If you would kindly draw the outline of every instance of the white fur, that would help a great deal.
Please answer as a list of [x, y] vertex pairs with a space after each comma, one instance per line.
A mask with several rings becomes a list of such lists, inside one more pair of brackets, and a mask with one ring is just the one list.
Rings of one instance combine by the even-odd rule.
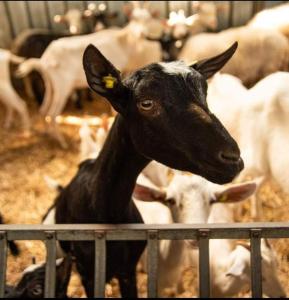
[[285, 36], [279, 32], [274, 30], [268, 30], [253, 28], [246, 26], [232, 28], [216, 33], [204, 33], [193, 36], [188, 39], [181, 52], [178, 58], [189, 64], [193, 61], [201, 60], [207, 57], [211, 57], [216, 55], [237, 41], [239, 44], [238, 48], [233, 56], [223, 68], [221, 72], [231, 74], [240, 78], [245, 85], [252, 85], [265, 76], [279, 70], [287, 70], [289, 60], [288, 49], [288, 42]]
[[[211, 285], [212, 297], [231, 297], [245, 291], [249, 288], [251, 279], [250, 256], [250, 251], [245, 247], [240, 245], [234, 246], [234, 242], [231, 240], [222, 239], [224, 240], [211, 240], [210, 243], [211, 279]], [[278, 298], [286, 296], [285, 292], [278, 278], [277, 271], [277, 259], [273, 249], [269, 248], [264, 240], [262, 238], [261, 243], [262, 267], [263, 289], [264, 294], [269, 297]], [[221, 204], [216, 204], [212, 210], [209, 219], [209, 223], [230, 223], [234, 222], [232, 210], [227, 205]]]
[[275, 7], [260, 11], [260, 12], [256, 14], [252, 20], [248, 23], [248, 26], [255, 28], [271, 29], [277, 30], [285, 35], [289, 38], [289, 4], [287, 3], [285, 4], [279, 5]]
[[180, 61], [176, 61], [167, 63], [162, 62], [158, 64], [163, 67], [163, 71], [168, 74], [175, 75], [182, 75], [184, 76], [192, 71], [190, 69], [184, 62]]
[[[169, 185], [166, 189], [167, 193], [167, 199], [174, 199], [176, 203], [171, 204], [167, 207], [161, 204], [151, 203], [137, 202], [137, 206], [141, 213], [144, 219], [146, 224], [163, 224], [180, 223], [184, 224], [203, 223], [207, 223], [213, 202], [218, 201], [218, 197], [222, 197], [223, 193], [228, 192], [228, 187], [221, 186], [211, 183], [199, 176], [182, 174], [180, 172], [174, 171], [175, 175]], [[161, 241], [159, 260], [159, 265], [158, 288], [159, 295], [162, 295], [164, 288], [170, 287], [181, 292], [181, 283], [183, 267], [188, 254], [187, 245], [186, 241]], [[143, 266], [146, 266], [145, 256], [142, 261]], [[162, 223], [166, 221], [168, 223]]]
[[[42, 263], [34, 264], [33, 264], [28, 267], [23, 271], [23, 275], [34, 272], [35, 270], [44, 266], [46, 262], [40, 262]], [[63, 260], [63, 258], [60, 258], [56, 260], [56, 266], [60, 266], [62, 264]]]
[[13, 113], [17, 112], [21, 118], [23, 129], [29, 131], [30, 129], [30, 121], [28, 112], [27, 107], [25, 101], [21, 98], [19, 96], [12, 86], [10, 79], [9, 62], [14, 61], [15, 63], [19, 63], [23, 61], [23, 59], [19, 57], [13, 55], [8, 51], [0, 48], [0, 100], [6, 109], [6, 117], [4, 125], [5, 128], [9, 128], [13, 120]]
[[143, 39], [135, 34], [133, 25], [129, 23], [125, 28], [119, 29], [107, 29], [96, 33], [85, 35], [72, 37], [62, 38], [52, 42], [45, 51], [40, 59], [34, 59], [32, 65], [29, 59], [19, 67], [20, 73], [23, 77], [34, 69], [39, 69], [45, 78], [46, 91], [43, 103], [41, 109], [41, 113], [52, 121], [51, 126], [55, 126], [55, 119], [63, 110], [66, 104], [68, 98], [74, 89], [79, 88], [84, 88], [88, 86], [82, 64], [82, 56], [86, 47], [91, 44], [97, 47], [116, 68], [123, 72], [128, 73], [150, 63], [160, 61], [161, 59], [161, 51], [159, 43]]
[[[289, 133], [289, 123], [288, 119], [289, 113], [289, 73], [283, 72], [278, 72], [270, 75], [258, 82], [255, 86], [248, 90], [243, 86], [239, 80], [233, 76], [225, 74], [219, 74], [213, 78], [209, 85], [208, 96], [208, 104], [211, 110], [217, 116], [232, 135], [238, 142], [245, 165], [245, 169], [241, 175], [241, 179], [247, 175], [258, 176], [263, 176], [265, 179], [270, 177], [277, 181], [285, 192], [289, 193], [289, 175], [286, 167], [289, 163], [288, 157], [289, 145], [287, 142]], [[262, 215], [260, 203], [253, 198], [252, 216], [258, 219]]]
[[194, 7], [194, 15], [186, 17], [184, 11], [181, 9], [176, 12], [176, 9], [173, 9], [169, 16], [167, 23], [174, 38], [178, 39], [182, 38], [188, 34], [194, 35], [198, 33], [206, 31], [207, 29], [216, 30], [218, 24], [217, 15], [217, 9], [215, 3], [204, 2], [200, 1], [194, 1], [193, 5]]

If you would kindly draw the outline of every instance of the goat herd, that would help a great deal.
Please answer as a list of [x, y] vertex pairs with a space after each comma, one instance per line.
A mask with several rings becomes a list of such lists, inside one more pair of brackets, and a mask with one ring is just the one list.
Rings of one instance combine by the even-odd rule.
[[[42, 219], [43, 224], [108, 224], [143, 223], [147, 224], [196, 223], [232, 223], [242, 215], [242, 202], [251, 196], [251, 218], [255, 221], [264, 220], [263, 207], [257, 193], [267, 179], [273, 179], [285, 193], [289, 192], [288, 156], [289, 150], [287, 139], [289, 132], [289, 56], [289, 4], [284, 4], [258, 13], [247, 25], [214, 33], [199, 33], [217, 27], [217, 9], [214, 3], [195, 1], [195, 15], [186, 18], [182, 11], [170, 13], [170, 20], [163, 20], [145, 3], [133, 2], [124, 8], [129, 20], [125, 28], [109, 27], [107, 20], [117, 16], [107, 12], [104, 4], [97, 7], [91, 5], [82, 13], [76, 10], [68, 11], [65, 16], [54, 16], [55, 22], [66, 22], [70, 33], [57, 34], [42, 30], [30, 30], [17, 37], [10, 51], [0, 49], [0, 100], [7, 108], [4, 126], [7, 131], [13, 122], [13, 111], [18, 113], [25, 134], [23, 138], [29, 141], [34, 133], [25, 98], [33, 98], [41, 106], [39, 111], [48, 132], [63, 148], [63, 153], [67, 153], [68, 143], [57, 125], [57, 119], [63, 112], [69, 98], [81, 102], [93, 96], [83, 89], [90, 88], [99, 95], [107, 99], [112, 108], [112, 116], [96, 117], [99, 122], [97, 132], [93, 132], [88, 121], [83, 121], [79, 130], [80, 144], [79, 166], [75, 176], [64, 186], [49, 176], [45, 177], [46, 184], [57, 197]], [[211, 240], [210, 247], [212, 297], [231, 297], [247, 292], [250, 285], [250, 246], [243, 241]], [[146, 271], [146, 243], [142, 241], [107, 242], [107, 284], [114, 278], [118, 280], [122, 297], [138, 297], [137, 274]], [[165, 297], [169, 288], [176, 296], [184, 293], [183, 277], [185, 268], [198, 265], [198, 247], [195, 241], [160, 241], [159, 256], [158, 294]], [[60, 242], [58, 246], [56, 297], [66, 297], [74, 263], [79, 274], [87, 296], [94, 297], [94, 246], [88, 242]], [[45, 263], [31, 265], [25, 269], [14, 286], [6, 285], [6, 296], [11, 298], [40, 298], [44, 296]], [[263, 293], [270, 297], [286, 297], [286, 288], [278, 278], [277, 255], [267, 239], [261, 241]], [[16, 243], [10, 242], [11, 255], [18, 256], [20, 251]], [[88, 18], [89, 26], [83, 26]], [[88, 33], [94, 27], [96, 32]]]

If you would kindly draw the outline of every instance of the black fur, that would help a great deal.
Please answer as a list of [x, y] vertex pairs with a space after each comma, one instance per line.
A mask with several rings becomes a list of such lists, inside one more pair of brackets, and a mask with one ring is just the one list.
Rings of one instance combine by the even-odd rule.
[[[11, 286], [7, 286], [5, 292], [5, 298], [19, 298], [40, 299], [44, 299], [45, 283], [45, 264], [40, 266], [33, 271], [25, 273], [15, 287]], [[72, 258], [69, 254], [57, 268], [56, 266], [56, 290], [55, 294], [56, 298], [67, 298], [67, 291], [72, 269]]]
[[[228, 58], [219, 61], [209, 60], [210, 67], [205, 64], [193, 66], [187, 73], [168, 74], [162, 65], [152, 64], [136, 72], [126, 80], [122, 81], [119, 73], [94, 46], [89, 46], [84, 55], [84, 67], [89, 85], [102, 96], [106, 97], [119, 113], [108, 136], [103, 148], [97, 159], [84, 162], [71, 182], [61, 193], [56, 202], [56, 223], [65, 224], [88, 224], [98, 223], [102, 224], [143, 223], [142, 217], [131, 199], [137, 176], [148, 163], [153, 159], [173, 168], [196, 173], [218, 183], [226, 183], [232, 180], [243, 167], [238, 146], [218, 120], [210, 112], [206, 103], [206, 71], [214, 69], [216, 73]], [[141, 241], [129, 242], [107, 242], [107, 282], [113, 277], [119, 278], [122, 297], [137, 297], [136, 280], [136, 265], [147, 243]], [[73, 251], [77, 261], [77, 266], [88, 296], [93, 297], [94, 273], [94, 244], [90, 242], [60, 243], [65, 251]], [[153, 101], [152, 109], [148, 111], [140, 110], [140, 103], [149, 99]], [[108, 88], [102, 78], [109, 75], [115, 78], [113, 87]], [[224, 152], [228, 154], [229, 159], [224, 159], [219, 155]]]

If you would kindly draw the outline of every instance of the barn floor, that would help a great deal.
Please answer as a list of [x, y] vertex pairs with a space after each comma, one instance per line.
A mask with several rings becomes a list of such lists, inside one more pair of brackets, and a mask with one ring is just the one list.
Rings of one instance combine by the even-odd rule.
[[[57, 180], [62, 184], [67, 184], [76, 172], [79, 159], [79, 143], [78, 126], [70, 125], [61, 125], [61, 129], [69, 143], [69, 150], [62, 150], [56, 142], [42, 133], [44, 129], [43, 123], [34, 105], [30, 105], [34, 133], [29, 137], [24, 137], [19, 134], [19, 123], [9, 131], [2, 129], [4, 110], [0, 106], [0, 166], [0, 207], [7, 223], [26, 224], [35, 224], [40, 223], [42, 217], [53, 202], [56, 195], [46, 185], [43, 176], [48, 175]], [[260, 192], [264, 207], [266, 221], [288, 221], [289, 207], [289, 197], [284, 195], [273, 182], [268, 182]], [[7, 283], [16, 283], [21, 273], [31, 262], [34, 256], [39, 263], [45, 256], [43, 244], [39, 242], [19, 242], [22, 252], [19, 258], [8, 257]], [[289, 244], [284, 240], [271, 242], [278, 255], [279, 265], [279, 276], [289, 296], [289, 290], [288, 278], [289, 274]], [[189, 297], [196, 296], [196, 286], [197, 282], [196, 269], [190, 268], [184, 274], [184, 286], [187, 292], [177, 296]], [[94, 111], [108, 110], [95, 101], [91, 103], [85, 103], [85, 109], [77, 111], [72, 104], [66, 108], [65, 114], [82, 116], [86, 113], [92, 115]], [[73, 297], [80, 297], [84, 296], [78, 277], [74, 272], [69, 289], [69, 295]], [[146, 274], [138, 272], [138, 283], [141, 298], [146, 296]], [[114, 297], [119, 295], [116, 281], [111, 284], [107, 286], [107, 297]], [[241, 221], [249, 221], [249, 200], [243, 206], [244, 215]], [[168, 290], [167, 296], [174, 296]]]

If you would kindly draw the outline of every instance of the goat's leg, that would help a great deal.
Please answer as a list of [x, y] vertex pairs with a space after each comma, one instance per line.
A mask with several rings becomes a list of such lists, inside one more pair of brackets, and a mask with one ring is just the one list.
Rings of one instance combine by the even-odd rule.
[[93, 279], [87, 280], [83, 280], [82, 278], [82, 283], [84, 287], [86, 295], [89, 298], [94, 298], [94, 281]]
[[[29, 132], [30, 130], [30, 120], [26, 103], [19, 97], [18, 98], [18, 102], [16, 106], [14, 106], [14, 108], [20, 116], [22, 120], [22, 126], [25, 131]], [[15, 97], [17, 97], [16, 94], [15, 92]]]
[[6, 119], [5, 125], [9, 126], [11, 121], [9, 118], [12, 118], [11, 112], [9, 110], [11, 109], [17, 111], [17, 112], [20, 116], [22, 120], [22, 123], [23, 129], [29, 132], [30, 130], [30, 121], [28, 111], [26, 104], [23, 99], [19, 97], [17, 93], [11, 88], [13, 87], [6, 86], [4, 89], [5, 93], [5, 96], [3, 97], [2, 98], [7, 108], [10, 107], [7, 111], [8, 115]]
[[138, 298], [137, 290], [136, 273], [135, 269], [133, 270], [131, 270], [126, 273], [120, 274], [117, 277], [119, 281], [120, 288], [121, 294], [123, 298]]
[[[56, 86], [52, 81], [51, 85], [47, 86], [47, 83], [45, 86], [45, 93], [44, 98], [42, 104], [40, 108], [40, 112], [44, 117], [47, 114], [49, 109], [53, 102], [53, 98], [54, 94], [53, 90], [55, 90]], [[52, 87], [53, 85], [53, 89]]]
[[58, 141], [60, 145], [63, 149], [67, 149], [68, 147], [68, 145], [64, 137], [60, 131], [56, 123], [55, 119], [52, 119], [50, 123], [49, 124], [48, 130], [48, 134], [53, 138]]
[[58, 90], [54, 92], [52, 104], [49, 109], [47, 115], [54, 119], [59, 115], [61, 114], [64, 109], [68, 99], [71, 93], [72, 90], [73, 89], [67, 86], [61, 90]]
[[7, 106], [6, 109], [6, 116], [4, 124], [4, 128], [7, 129], [9, 129], [11, 126], [12, 121], [13, 117], [13, 108], [12, 110], [11, 106]]
[[29, 99], [33, 99], [35, 98], [32, 87], [31, 80], [30, 76], [27, 76], [23, 78], [24, 88], [25, 89], [25, 93]]

